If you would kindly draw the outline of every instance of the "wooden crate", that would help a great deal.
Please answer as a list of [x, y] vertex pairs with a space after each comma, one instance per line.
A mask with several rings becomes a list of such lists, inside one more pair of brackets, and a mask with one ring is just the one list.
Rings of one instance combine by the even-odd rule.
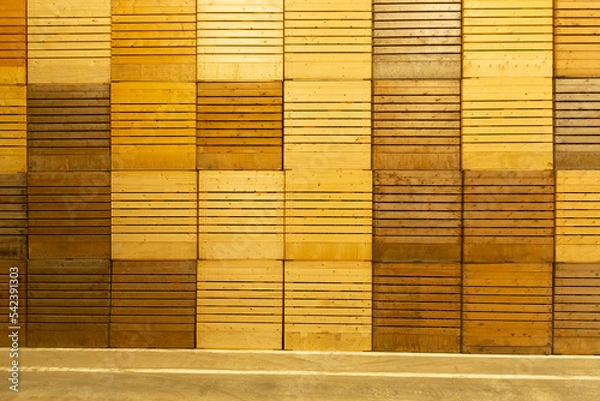
[[197, 79], [201, 81], [270, 81], [283, 79], [283, 0], [256, 0], [240, 2], [236, 0], [197, 0], [197, 39], [198, 43], [197, 54]]
[[562, 78], [555, 80], [555, 161], [557, 170], [600, 170], [600, 78], [578, 78], [572, 79]]
[[287, 260], [371, 260], [372, 248], [372, 179], [370, 171], [352, 170], [306, 170], [296, 169], [285, 171], [285, 256]]
[[555, 5], [555, 75], [559, 77], [600, 77], [600, 56], [598, 49], [600, 42], [599, 31], [600, 5], [597, 1], [565, 0], [556, 0]]
[[196, 0], [137, 0], [133, 2], [129, 0], [112, 0], [112, 39], [111, 43], [112, 59], [112, 82], [127, 81], [149, 81], [194, 82], [196, 77]]
[[535, 264], [519, 263], [493, 264], [475, 264], [465, 263], [463, 267], [463, 338], [463, 353], [506, 353], [529, 354], [550, 354], [552, 349], [552, 263]]
[[111, 105], [112, 133], [111, 132], [112, 170], [191, 170], [196, 168], [196, 85], [191, 83], [147, 82], [118, 82], [112, 84]]
[[108, 171], [110, 167], [110, 114], [109, 85], [33, 85], [28, 86], [27, 112], [28, 134], [28, 157], [29, 171]]
[[26, 59], [27, 55], [26, 50], [26, 13], [27, 7], [26, 0], [4, 0], [0, 6], [0, 85], [13, 84], [24, 84], [26, 81]]
[[374, 204], [373, 225], [373, 260], [384, 262], [417, 262], [456, 263], [461, 261], [462, 177], [460, 171], [402, 171], [384, 170], [374, 172], [373, 200]]
[[556, 262], [567, 263], [591, 263], [600, 262], [600, 171], [556, 171]]
[[373, 98], [373, 143], [372, 148], [373, 168], [377, 170], [389, 169], [394, 170], [423, 170], [460, 169], [460, 80], [420, 80], [404, 79], [402, 80], [375, 80]]
[[166, 260], [197, 259], [198, 206], [197, 199], [197, 173], [192, 171], [148, 171], [122, 172], [112, 171], [112, 258], [118, 260]]
[[[23, 347], [27, 346], [27, 263], [26, 259], [16, 259], [0, 258], [0, 309], [5, 311], [0, 319], [0, 325], [5, 328], [7, 335], [0, 336], [0, 347], [11, 347], [13, 342], [9, 336], [12, 332], [11, 327], [19, 327], [19, 347]], [[13, 286], [11, 280], [17, 280], [18, 286]], [[10, 296], [18, 296], [18, 300], [11, 300]], [[16, 312], [18, 315], [11, 315]], [[16, 288], [17, 292], [13, 292]], [[17, 309], [13, 309], [16, 305]]]
[[437, 0], [422, 2], [395, 0], [374, 0], [373, 9], [373, 74], [375, 79], [402, 79], [453, 78], [457, 79], [461, 77], [461, 0]]
[[27, 300], [28, 304], [27, 327], [27, 342], [30, 347], [96, 347], [103, 348], [108, 346], [108, 336], [110, 293], [110, 274], [111, 264], [109, 260], [86, 259], [29, 259], [28, 266]]
[[371, 351], [372, 329], [371, 325], [372, 315], [372, 273], [371, 262], [345, 261], [286, 261], [284, 267], [284, 284], [285, 288], [284, 303], [284, 349], [290, 350]]
[[555, 270], [554, 295], [554, 354], [571, 354], [598, 355], [600, 351], [600, 269], [599, 263], [587, 264], [566, 264], [558, 263]]
[[283, 171], [199, 171], [199, 213], [198, 236], [199, 259], [217, 260], [222, 259], [284, 259], [284, 175]]
[[282, 349], [283, 307], [283, 262], [279, 260], [260, 260], [198, 260], [197, 325], [196, 348], [217, 349]]
[[542, 170], [553, 169], [553, 141], [552, 78], [520, 77], [465, 78], [462, 83], [462, 168], [468, 170]]
[[156, 260], [118, 261], [114, 260], [113, 264], [112, 277], [110, 319], [110, 347], [143, 348], [194, 348], [195, 305], [196, 287], [196, 260]]
[[31, 172], [29, 176], [28, 199], [29, 232], [28, 241], [30, 259], [63, 259], [74, 258], [97, 259], [110, 259], [110, 174], [106, 172]]
[[466, 171], [464, 175], [463, 250], [463, 263], [552, 263], [554, 255], [553, 237], [554, 233], [554, 180], [552, 171]]
[[463, 78], [494, 77], [553, 77], [553, 0], [524, 0], [517, 2], [502, 0], [463, 0]]
[[373, 270], [373, 350], [389, 352], [461, 352], [461, 263], [374, 263]]
[[369, 81], [285, 81], [284, 86], [284, 169], [308, 168], [317, 169], [371, 169], [371, 85]]
[[338, 79], [351, 80], [370, 79], [372, 74], [372, 7], [371, 0], [357, 0], [350, 2], [343, 0], [333, 0], [325, 2], [318, 0], [285, 0], [285, 79], [302, 79], [321, 80]]
[[110, 69], [111, 59], [111, 19], [110, 8], [111, 0], [63, 0], [59, 1], [35, 0], [28, 0], [28, 44], [28, 82], [34, 84], [62, 84], [67, 83], [90, 84], [109, 83], [111, 79]]
[[283, 85], [281, 81], [269, 82], [198, 82], [197, 161], [197, 169], [210, 169], [223, 170], [227, 169], [266, 170], [282, 169], [283, 147]]
[[0, 174], [22, 173], [27, 171], [27, 133], [26, 114], [27, 92], [25, 86], [21, 85], [0, 85]]
[[19, 173], [17, 174], [0, 174], [0, 259], [10, 259], [23, 260], [27, 259], [27, 229], [28, 225], [27, 206], [27, 177], [25, 173]]

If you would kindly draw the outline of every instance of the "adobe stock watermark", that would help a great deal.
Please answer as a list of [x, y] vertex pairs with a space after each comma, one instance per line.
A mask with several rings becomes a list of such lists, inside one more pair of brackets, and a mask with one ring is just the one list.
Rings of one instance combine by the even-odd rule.
[[18, 392], [19, 384], [19, 333], [20, 329], [18, 312], [19, 310], [19, 270], [17, 266], [14, 266], [9, 268], [9, 311], [8, 313], [10, 322], [8, 327], [9, 331], [8, 337], [10, 338], [11, 346], [9, 353], [11, 364], [9, 370], [10, 376], [8, 380], [10, 384], [8, 388], [12, 391]]

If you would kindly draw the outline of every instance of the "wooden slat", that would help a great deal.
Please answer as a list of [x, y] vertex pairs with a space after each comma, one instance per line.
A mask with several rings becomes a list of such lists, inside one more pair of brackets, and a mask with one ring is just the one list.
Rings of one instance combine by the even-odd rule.
[[372, 329], [371, 328], [372, 304], [371, 285], [371, 262], [335, 261], [285, 261], [284, 349], [289, 350], [308, 350], [367, 351], [371, 350]]
[[27, 257], [27, 229], [28, 225], [27, 216], [27, 175], [23, 173], [17, 174], [0, 174], [0, 258], [7, 259], [25, 260]]
[[[5, 311], [0, 321], [3, 327], [7, 327], [8, 335], [13, 332], [8, 327], [20, 327], [18, 345], [21, 347], [27, 346], [27, 332], [26, 328], [27, 318], [27, 263], [26, 259], [11, 259], [2, 257], [0, 260], [0, 308]], [[0, 337], [0, 346], [5, 347], [12, 347], [12, 341], [9, 335]]]
[[282, 168], [283, 146], [283, 88], [281, 80], [271, 82], [204, 82], [198, 84], [197, 165], [198, 169], [211, 169], [222, 170], [226, 169], [271, 170]]
[[27, 128], [26, 124], [27, 114], [26, 108], [27, 100], [27, 92], [25, 86], [21, 85], [0, 85], [0, 174], [22, 173], [27, 171]]

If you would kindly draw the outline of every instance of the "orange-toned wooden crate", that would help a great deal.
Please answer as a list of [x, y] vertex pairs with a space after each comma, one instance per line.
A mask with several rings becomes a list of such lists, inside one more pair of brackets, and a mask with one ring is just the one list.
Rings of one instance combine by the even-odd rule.
[[21, 84], [25, 83], [26, 79], [25, 69], [26, 65], [26, 16], [27, 4], [26, 0], [4, 0], [0, 6], [0, 84]]
[[0, 85], [0, 174], [23, 173], [27, 171], [27, 126], [26, 122], [27, 118], [26, 112], [27, 94], [25, 85]]

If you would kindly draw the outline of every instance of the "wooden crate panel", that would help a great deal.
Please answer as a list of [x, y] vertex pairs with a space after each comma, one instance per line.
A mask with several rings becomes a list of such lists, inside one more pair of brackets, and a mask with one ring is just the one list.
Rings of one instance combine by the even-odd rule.
[[466, 171], [464, 175], [463, 236], [463, 262], [471, 263], [553, 263], [554, 207], [554, 180], [552, 171], [512, 171], [507, 172], [489, 171], [482, 172]]
[[197, 0], [197, 78], [201, 81], [264, 81], [281, 80], [283, 76], [283, 0], [254, 0], [242, 2], [235, 0]]
[[282, 168], [283, 148], [283, 81], [265, 82], [206, 82], [198, 83], [197, 158], [197, 169], [214, 169], [219, 170], [234, 169], [257, 170], [274, 170]]
[[106, 172], [31, 172], [29, 176], [28, 199], [29, 233], [28, 239], [29, 247], [29, 257], [33, 259], [55, 258], [60, 259], [74, 258], [101, 259], [110, 259], [110, 174]]
[[462, 80], [462, 168], [468, 170], [542, 170], [553, 169], [553, 140], [552, 79], [531, 77], [515, 78], [492, 77], [467, 79]]
[[27, 46], [26, 41], [26, 15], [27, 9], [26, 0], [4, 0], [0, 7], [0, 84], [21, 84], [25, 83], [26, 50]]
[[28, 86], [27, 112], [28, 134], [28, 167], [30, 172], [47, 171], [106, 171], [110, 169], [110, 96], [109, 85], [33, 85]]
[[343, 0], [337, 0], [324, 2], [319, 0], [285, 0], [285, 79], [310, 79], [315, 80], [338, 79], [358, 80], [371, 78], [372, 72], [372, 5], [370, 0], [358, 0], [350, 3]]
[[198, 237], [199, 259], [284, 259], [284, 173], [280, 171], [199, 171], [199, 210]]
[[306, 170], [296, 169], [285, 171], [285, 252], [286, 260], [371, 260], [372, 248], [372, 179], [370, 171], [354, 170], [341, 171], [331, 170]]
[[49, 2], [45, 0], [28, 0], [28, 82], [38, 84], [85, 83], [109, 83], [111, 79], [110, 68], [111, 46], [110, 47], [111, 27], [110, 0], [73, 0]]
[[0, 174], [22, 173], [27, 171], [27, 117], [26, 113], [27, 95], [26, 87], [22, 85], [0, 85]]
[[461, 310], [461, 263], [375, 263], [373, 275], [373, 351], [428, 352], [460, 352]]
[[283, 260], [199, 260], [198, 265], [197, 321], [197, 332], [196, 347], [208, 349], [282, 349], [283, 305]]
[[284, 169], [304, 168], [321, 169], [370, 169], [371, 163], [371, 83], [367, 81], [285, 81], [284, 86]]
[[114, 260], [113, 265], [111, 294], [110, 347], [161, 348], [194, 348], [196, 280], [196, 260], [156, 260], [118, 261]]
[[553, 0], [536, 0], [516, 2], [508, 2], [504, 0], [464, 0], [463, 6], [463, 78], [484, 77], [552, 77], [553, 71]]
[[0, 174], [0, 259], [10, 259], [23, 260], [27, 258], [27, 234], [28, 220], [27, 211], [27, 175], [24, 173], [16, 174]]
[[290, 350], [370, 351], [372, 339], [371, 321], [372, 317], [372, 271], [371, 262], [339, 261], [286, 261], [284, 267], [285, 294], [284, 299], [284, 349]]
[[559, 77], [600, 77], [600, 55], [598, 51], [600, 44], [600, 38], [598, 34], [600, 30], [600, 3], [594, 1], [558, 0], [555, 3], [555, 75]]
[[111, 105], [112, 135], [111, 139], [112, 165], [113, 170], [194, 170], [196, 165], [196, 85], [191, 83], [147, 82], [118, 82], [112, 84]]
[[598, 355], [600, 351], [600, 264], [596, 263], [588, 264], [566, 264], [558, 263], [555, 271], [554, 310], [554, 354], [571, 354]]
[[447, 169], [458, 170], [460, 166], [460, 80], [418, 80], [406, 79], [404, 80], [374, 80], [373, 107], [373, 142], [372, 146], [373, 168], [377, 170], [426, 170]]
[[109, 306], [110, 302], [110, 276], [111, 264], [109, 260], [87, 259], [30, 259], [28, 265], [28, 281], [27, 285], [28, 307], [28, 345], [34, 347], [108, 347]]
[[7, 329], [7, 335], [0, 337], [0, 347], [11, 347], [13, 341], [9, 336], [12, 332], [11, 327], [19, 327], [19, 347], [27, 346], [27, 334], [26, 330], [27, 314], [27, 261], [24, 259], [10, 259], [0, 258], [0, 308], [7, 312], [2, 314], [0, 324]]
[[574, 171], [556, 171], [556, 190], [556, 262], [571, 263], [589, 263], [600, 262], [600, 171]]
[[150, 171], [122, 172], [112, 171], [112, 258], [126, 260], [160, 260], [197, 259], [198, 206], [197, 199], [197, 173], [192, 171]]
[[507, 263], [503, 264], [475, 264], [465, 263], [463, 267], [463, 353], [527, 353], [550, 354], [552, 345], [552, 263], [532, 264]]
[[374, 172], [373, 200], [374, 204], [373, 225], [373, 260], [385, 262], [435, 262], [442, 263], [459, 262], [461, 258], [462, 178], [461, 173], [457, 171], [402, 171], [384, 170]]
[[420, 2], [397, 0], [374, 0], [373, 11], [373, 74], [376, 79], [388, 79], [461, 78], [461, 0], [436, 0], [425, 2]]
[[555, 81], [555, 150], [556, 169], [561, 170], [600, 170], [600, 78], [578, 78], [572, 79], [562, 78]]
[[138, 0], [134, 2], [123, 0], [112, 0], [112, 38], [111, 42], [112, 60], [112, 81], [149, 81], [194, 82], [196, 77], [196, 0], [171, 0], [167, 2], [154, 0]]

